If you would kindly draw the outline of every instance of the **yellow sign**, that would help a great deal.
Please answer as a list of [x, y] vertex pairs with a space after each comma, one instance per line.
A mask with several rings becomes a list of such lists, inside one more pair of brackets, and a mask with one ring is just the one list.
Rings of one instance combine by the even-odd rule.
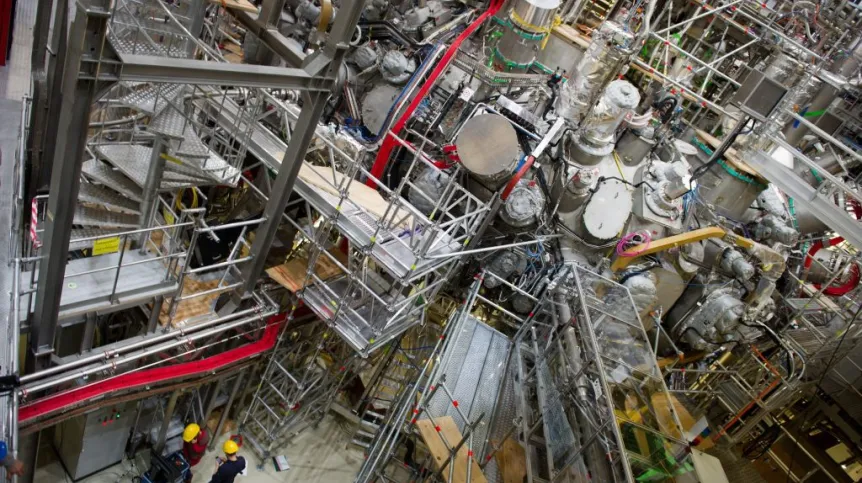
[[119, 250], [120, 242], [120, 237], [113, 237], [109, 238], [101, 238], [94, 241], [93, 246], [92, 252], [93, 256], [117, 252]]

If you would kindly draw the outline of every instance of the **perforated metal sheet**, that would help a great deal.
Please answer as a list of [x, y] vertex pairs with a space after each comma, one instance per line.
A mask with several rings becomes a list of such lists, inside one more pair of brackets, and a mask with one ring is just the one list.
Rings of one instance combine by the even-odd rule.
[[136, 215], [131, 215], [122, 213], [112, 212], [96, 208], [85, 207], [78, 205], [73, 218], [73, 224], [97, 227], [114, 227], [137, 228], [139, 224], [139, 217]]
[[169, 105], [169, 101], [173, 101], [182, 91], [182, 85], [178, 84], [151, 84], [134, 90], [128, 94], [120, 98], [117, 102], [122, 105], [126, 105], [150, 114], [156, 114]]
[[[498, 401], [499, 391], [511, 344], [506, 336], [468, 315], [457, 335], [453, 334], [457, 339], [448, 346], [441, 360], [441, 373], [446, 375], [445, 384], [459, 404], [459, 408], [472, 422], [484, 413], [483, 422], [473, 432], [473, 450], [478, 452], [483, 446], [488, 434], [491, 419], [498, 404], [502, 403], [510, 405], [500, 410], [509, 420], [513, 419], [514, 409], [513, 399], [505, 397]], [[463, 433], [465, 426], [465, 422], [444, 392], [439, 389], [427, 407], [427, 413], [434, 417], [451, 416]], [[500, 424], [507, 424], [507, 420], [502, 420]]]
[[140, 208], [139, 203], [114, 191], [103, 186], [86, 183], [81, 183], [79, 190], [78, 199], [85, 202], [103, 205], [110, 208], [132, 214], [140, 214]]
[[140, 202], [142, 198], [141, 188], [121, 173], [115, 171], [97, 159], [92, 159], [83, 163], [82, 171], [87, 177], [113, 189], [136, 201]]
[[546, 429], [545, 436], [552, 454], [555, 468], [561, 469], [569, 455], [575, 450], [575, 437], [564, 411], [560, 395], [547, 364], [546, 358], [542, 358], [539, 362], [537, 370], [539, 398], [543, 403], [541, 409], [544, 424]]

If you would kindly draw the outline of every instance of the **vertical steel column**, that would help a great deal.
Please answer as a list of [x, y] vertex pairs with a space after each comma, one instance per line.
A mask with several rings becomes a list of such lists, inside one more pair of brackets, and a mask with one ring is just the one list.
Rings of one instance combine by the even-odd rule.
[[245, 369], [237, 374], [231, 390], [229, 398], [224, 408], [220, 417], [215, 431], [213, 435], [210, 435], [210, 441], [208, 447], [209, 450], [213, 450], [216, 445], [216, 440], [220, 434], [230, 411], [239, 389], [242, 384], [246, 371]]
[[[272, 194], [264, 210], [264, 221], [258, 229], [251, 250], [252, 260], [244, 267], [243, 274], [244, 285], [241, 289], [240, 295], [249, 294], [264, 270], [266, 257], [273, 242], [309, 145], [330, 94], [316, 92], [307, 95], [277, 175], [272, 187]], [[330, 59], [324, 75], [332, 79], [337, 77], [342, 61], [364, 5], [361, 0], [352, 0], [340, 10], [327, 42], [320, 54]]]
[[[27, 187], [25, 199], [29, 200], [50, 182], [54, 141], [47, 133], [57, 132], [63, 80], [62, 69], [65, 64], [68, 32], [68, 0], [40, 0], [37, 12], [31, 62], [33, 86], [33, 109], [29, 127], [30, 134], [27, 140], [27, 150], [30, 155], [31, 172]], [[53, 35], [48, 38], [52, 15], [54, 19]]]
[[159, 319], [164, 300], [164, 296], [159, 296], [154, 299], [153, 307], [148, 320], [147, 329], [147, 333], [151, 333], [155, 332]]
[[174, 391], [171, 395], [167, 406], [157, 442], [155, 446], [155, 449], [160, 452], [164, 448], [167, 432], [176, 407], [177, 401], [183, 390], [179, 389]]
[[215, 381], [212, 385], [208, 398], [206, 408], [204, 411], [202, 419], [200, 423], [199, 423], [201, 427], [206, 427], [206, 425], [210, 415], [214, 409], [216, 400], [223, 384], [225, 380], [225, 376]]
[[80, 347], [80, 352], [82, 353], [86, 351], [91, 349], [93, 345], [95, 325], [96, 325], [96, 313], [89, 313], [85, 315], [85, 325], [84, 332]]
[[91, 72], [84, 78], [78, 79], [84, 52], [99, 59], [104, 51], [110, 0], [84, 0], [77, 3], [77, 11], [70, 33], [62, 75], [63, 83], [61, 102], [56, 133], [46, 133], [54, 142], [50, 195], [46, 214], [44, 243], [39, 271], [36, 307], [30, 335], [30, 350], [28, 368], [32, 370], [49, 365], [50, 356], [54, 349], [54, 341], [72, 226], [72, 221], [77, 201], [90, 109], [99, 81], [94, 79]]
[[[197, 40], [200, 36], [203, 28], [206, 12], [207, 3], [202, 0], [191, 0], [189, 7], [189, 14], [191, 18], [191, 21], [188, 29], [190, 34]], [[188, 39], [186, 49], [191, 59], [197, 46], [193, 39]]]
[[[141, 228], [145, 228], [151, 226], [155, 217], [159, 190], [161, 183], [165, 166], [165, 159], [162, 155], [166, 153], [166, 142], [162, 136], [156, 135], [152, 149], [149, 167], [142, 194], [140, 224]], [[149, 230], [140, 234], [138, 242], [141, 253], [146, 252], [146, 245], [151, 233]]]

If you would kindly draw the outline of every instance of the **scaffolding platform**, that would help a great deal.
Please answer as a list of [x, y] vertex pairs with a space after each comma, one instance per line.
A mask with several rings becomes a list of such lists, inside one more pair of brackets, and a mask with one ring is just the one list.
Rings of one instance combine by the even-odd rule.
[[[67, 264], [62, 291], [59, 314], [60, 320], [93, 312], [103, 312], [114, 311], [142, 304], [158, 296], [168, 295], [175, 292], [178, 287], [177, 281], [167, 276], [166, 267], [154, 254], [147, 253], [143, 254], [137, 249], [129, 249], [123, 254], [122, 265], [118, 278], [116, 268], [120, 260], [120, 252], [71, 260]], [[38, 281], [38, 271], [34, 274], [28, 271], [21, 273], [21, 287], [29, 287], [32, 275], [34, 286]], [[19, 316], [22, 321], [26, 320], [26, 305], [22, 304]], [[29, 310], [33, 311], [38, 301], [34, 296]]]
[[[315, 280], [300, 293], [302, 300], [352, 347], [361, 355], [365, 357], [394, 338], [412, 325], [418, 322], [423, 305], [410, 306], [404, 303], [398, 311], [390, 311], [388, 306], [368, 296], [363, 296], [356, 286], [351, 287], [348, 277], [342, 276], [324, 282]], [[393, 305], [403, 301], [403, 297], [387, 295], [382, 282], [370, 278], [365, 281], [374, 289], [380, 289], [376, 293], [382, 294], [383, 299]]]

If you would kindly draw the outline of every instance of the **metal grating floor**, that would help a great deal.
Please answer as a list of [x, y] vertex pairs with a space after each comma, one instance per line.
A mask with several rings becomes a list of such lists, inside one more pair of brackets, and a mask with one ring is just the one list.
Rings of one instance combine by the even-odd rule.
[[81, 183], [79, 191], [78, 200], [90, 203], [100, 204], [116, 210], [132, 214], [140, 214], [140, 208], [139, 203], [101, 185], [97, 185], [88, 183]]
[[116, 172], [100, 160], [92, 159], [83, 163], [82, 173], [91, 179], [98, 182], [103, 185], [108, 186], [112, 189], [138, 202], [142, 200], [142, 189], [121, 173]]
[[[473, 421], [484, 413], [483, 422], [473, 432], [473, 449], [478, 452], [484, 443], [489, 431], [489, 422], [499, 402], [512, 402], [507, 397], [498, 402], [500, 385], [503, 381], [507, 358], [511, 349], [511, 343], [506, 336], [481, 322], [471, 316], [467, 316], [458, 333], [451, 336], [456, 339], [441, 357], [441, 374], [445, 374], [445, 384], [459, 404], [459, 408]], [[427, 413], [435, 417], [450, 415], [463, 433], [465, 422], [445, 394], [438, 390], [434, 397], [428, 404]], [[499, 408], [504, 412], [515, 410], [511, 408]]]

